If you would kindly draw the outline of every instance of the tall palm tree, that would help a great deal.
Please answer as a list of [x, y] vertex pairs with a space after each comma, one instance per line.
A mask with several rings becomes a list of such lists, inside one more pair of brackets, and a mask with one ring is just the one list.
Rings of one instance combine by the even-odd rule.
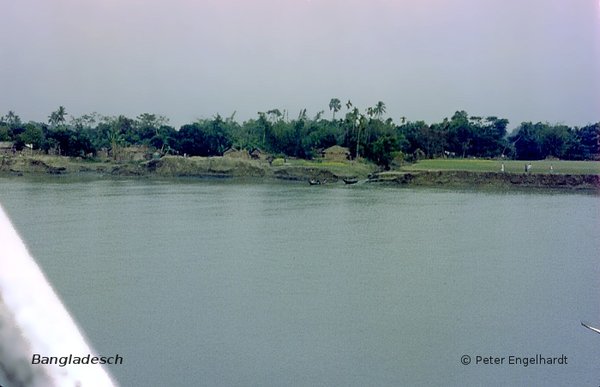
[[14, 129], [22, 125], [21, 119], [20, 118], [14, 111], [10, 110], [4, 118], [0, 117], [0, 121], [4, 121], [11, 129]]
[[366, 117], [360, 113], [358, 108], [355, 107], [351, 113], [349, 114], [352, 121], [353, 125], [357, 132], [356, 147], [356, 159], [359, 159], [359, 149], [361, 130], [366, 124]]
[[63, 124], [66, 120], [66, 114], [67, 114], [65, 109], [63, 106], [59, 106], [59, 108], [55, 111], [50, 114], [49, 118], [49, 122], [52, 126], [56, 126], [60, 124]]
[[376, 117], [379, 119], [381, 118], [382, 114], [386, 112], [386, 106], [384, 102], [380, 101], [378, 101], [376, 105], [373, 109], [373, 111]]
[[[370, 130], [373, 123], [373, 119], [376, 114], [375, 113], [375, 108], [373, 107], [368, 107], [365, 112], [366, 116], [364, 115], [362, 116], [364, 121], [364, 125], [363, 125], [365, 140], [365, 144], [367, 144], [369, 139]], [[368, 116], [368, 121], [367, 119]]]
[[333, 120], [335, 120], [335, 115], [341, 108], [341, 101], [337, 98], [332, 98], [330, 101], [329, 105], [329, 109], [333, 112]]
[[307, 109], [305, 108], [299, 111], [298, 119], [299, 121], [303, 121], [307, 120]]

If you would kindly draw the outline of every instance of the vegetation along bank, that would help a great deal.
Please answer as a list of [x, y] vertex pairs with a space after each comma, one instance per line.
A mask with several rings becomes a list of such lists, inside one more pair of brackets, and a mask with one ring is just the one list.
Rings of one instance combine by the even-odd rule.
[[258, 117], [239, 123], [233, 114], [227, 118], [217, 115], [210, 119], [200, 119], [176, 129], [169, 125], [166, 117], [145, 112], [134, 119], [123, 116], [103, 116], [93, 113], [77, 117], [69, 116], [62, 106], [50, 114], [47, 122], [25, 122], [12, 110], [0, 118], [0, 174], [76, 174], [89, 173], [114, 176], [258, 177], [333, 183], [344, 179], [418, 185], [464, 185], [539, 186], [587, 188], [596, 186], [600, 156], [600, 122], [576, 128], [558, 124], [523, 122], [508, 134], [508, 120], [494, 116], [480, 117], [459, 110], [451, 117], [432, 124], [400, 118], [399, 123], [384, 117], [387, 107], [381, 102], [361, 110], [349, 101], [345, 103], [333, 97], [329, 103], [330, 117], [322, 111], [311, 117], [304, 108], [296, 117], [290, 118], [289, 112], [273, 109], [258, 113]]

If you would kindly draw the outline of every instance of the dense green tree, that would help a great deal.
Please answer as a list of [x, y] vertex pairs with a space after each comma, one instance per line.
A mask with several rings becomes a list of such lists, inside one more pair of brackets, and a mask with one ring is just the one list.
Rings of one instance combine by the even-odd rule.
[[378, 165], [382, 167], [386, 170], [390, 168], [390, 165], [396, 153], [399, 149], [397, 140], [395, 136], [389, 135], [385, 135], [377, 138], [378, 139], [367, 147], [367, 157]]
[[424, 139], [424, 150], [427, 156], [431, 158], [436, 157], [440, 157], [444, 155], [444, 150], [448, 148], [448, 128], [449, 124], [447, 120], [445, 120], [441, 123], [436, 123], [422, 128], [426, 130], [422, 135]]
[[419, 121], [413, 122], [405, 122], [400, 126], [398, 126], [396, 130], [399, 136], [402, 136], [405, 140], [404, 146], [402, 147], [402, 151], [406, 154], [413, 155], [417, 150], [421, 150], [424, 148], [423, 141], [421, 134], [425, 132], [424, 126], [429, 126], [423, 121]]
[[232, 146], [238, 149], [252, 150], [258, 148], [263, 147], [263, 135], [264, 129], [261, 127], [256, 119], [251, 119], [240, 125], [236, 122], [230, 122], [230, 130], [232, 142]]
[[469, 120], [468, 114], [464, 111], [456, 111], [448, 123], [447, 128], [448, 132], [447, 137], [447, 143], [448, 151], [453, 152], [464, 157], [468, 156], [472, 148], [473, 142], [475, 135], [473, 128]]
[[8, 141], [12, 139], [12, 137], [10, 133], [10, 128], [9, 130], [8, 126], [0, 125], [0, 141]]
[[45, 136], [42, 128], [37, 125], [33, 123], [29, 123], [25, 125], [25, 130], [21, 134], [19, 139], [25, 144], [30, 144], [33, 149], [39, 149], [43, 147], [45, 142]]
[[441, 123], [429, 125], [423, 121], [407, 122], [396, 129], [398, 133], [404, 140], [401, 150], [408, 155], [407, 159], [412, 160], [422, 153], [429, 158], [442, 156], [445, 149], [448, 149], [447, 144], [447, 134], [448, 120], [445, 120]]
[[48, 130], [45, 135], [47, 140], [44, 145], [47, 151], [51, 150], [59, 155], [74, 157], [85, 157], [89, 154], [93, 154], [95, 150], [89, 138], [83, 133], [76, 132], [68, 129], [63, 126], [57, 126]]
[[382, 120], [387, 106], [381, 101], [362, 112], [349, 101], [345, 105], [348, 110], [342, 120], [335, 120], [336, 115], [343, 107], [339, 99], [331, 98], [329, 108], [332, 112], [332, 120], [323, 119], [323, 110], [311, 118], [303, 108], [296, 119], [289, 120], [285, 111], [272, 109], [240, 124], [234, 120], [235, 113], [224, 120], [220, 115], [182, 126], [179, 130], [169, 126], [165, 117], [150, 113], [143, 113], [132, 119], [122, 115], [117, 117], [100, 117], [95, 113], [72, 118], [66, 123], [66, 110], [62, 105], [48, 117], [50, 125], [32, 122], [24, 124], [12, 110], [0, 118], [0, 141], [13, 141], [19, 150], [26, 143], [38, 148], [70, 156], [85, 156], [103, 148], [110, 150], [114, 157], [125, 146], [147, 145], [163, 154], [174, 153], [204, 156], [220, 155], [231, 146], [249, 150], [260, 148], [273, 154], [312, 159], [321, 149], [337, 144], [348, 147], [353, 157], [364, 157], [387, 169], [396, 153], [402, 152], [408, 160], [417, 157], [439, 157], [445, 155], [461, 157], [514, 157], [518, 159], [541, 159], [547, 157], [584, 160], [600, 159], [600, 122], [579, 128], [543, 123], [523, 122], [511, 135], [507, 136], [508, 120], [492, 116], [486, 117], [470, 116], [464, 111], [458, 111], [450, 118], [429, 125], [422, 121], [411, 122], [402, 117], [398, 126], [389, 118]]
[[231, 145], [231, 141], [230, 136], [228, 132], [228, 127], [225, 122], [220, 115], [217, 114], [214, 119], [207, 123], [208, 128], [208, 132], [207, 139], [211, 155], [222, 155]]
[[140, 143], [144, 144], [148, 144], [150, 140], [158, 135], [159, 128], [168, 123], [168, 119], [166, 117], [148, 113], [141, 113], [136, 119], [134, 123], [134, 129], [136, 133], [136, 137]]
[[491, 116], [484, 119], [481, 117], [469, 117], [469, 131], [468, 148], [464, 156], [491, 157], [502, 155], [504, 150], [507, 146], [506, 138], [506, 128], [508, 124], [508, 120]]
[[186, 154], [192, 156], [215, 156], [222, 155], [224, 151], [230, 147], [232, 143], [227, 132], [225, 123], [219, 114], [212, 120], [199, 120], [195, 123], [182, 126], [178, 133], [177, 150], [182, 154]]
[[508, 143], [506, 139], [507, 133], [507, 127], [509, 123], [507, 119], [490, 116], [485, 119], [485, 123], [481, 131], [477, 142], [476, 153], [477, 156], [488, 157], [502, 156], [504, 151], [507, 147]]
[[513, 143], [516, 159], [523, 160], [535, 160], [542, 159], [540, 130], [542, 125], [544, 124], [538, 123], [534, 125], [530, 122], [523, 122], [516, 131], [509, 139]]
[[155, 135], [148, 140], [148, 145], [154, 148], [163, 154], [176, 152], [178, 146], [177, 141], [177, 131], [173, 127], [166, 125], [161, 125], [157, 130]]
[[136, 145], [141, 144], [141, 140], [140, 133], [137, 129], [136, 125], [136, 121], [123, 115], [119, 115], [112, 123], [114, 129], [118, 135], [122, 138], [125, 145]]
[[195, 123], [191, 124], [187, 124], [182, 126], [178, 132], [178, 150], [180, 154], [194, 156], [207, 156], [209, 153], [206, 141], [206, 135], [200, 123]]
[[591, 160], [600, 160], [600, 122], [597, 123], [588, 125], [575, 131], [572, 139], [573, 143], [578, 143], [581, 150], [579, 154], [572, 157]]
[[542, 132], [540, 134], [540, 140], [541, 156], [545, 158], [546, 157], [565, 158], [565, 156], [571, 135], [572, 135], [568, 127], [563, 125], [554, 125], [556, 126], [545, 125]]

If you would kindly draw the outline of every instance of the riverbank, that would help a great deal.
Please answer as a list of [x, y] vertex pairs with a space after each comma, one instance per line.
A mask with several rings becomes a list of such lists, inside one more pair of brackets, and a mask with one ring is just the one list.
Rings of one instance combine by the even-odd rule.
[[29, 156], [0, 156], [0, 175], [11, 176], [46, 175], [98, 176], [103, 177], [146, 177], [175, 178], [179, 177], [196, 178], [206, 177], [271, 179], [301, 181], [316, 181], [329, 184], [341, 183], [344, 178], [355, 178], [364, 182], [403, 186], [468, 187], [509, 189], [513, 187], [594, 190], [600, 189], [600, 174], [592, 173], [528, 173], [446, 169], [428, 170], [419, 164], [410, 165], [396, 171], [376, 172], [376, 166], [365, 162], [347, 162], [288, 160], [270, 164], [266, 161], [223, 157], [192, 157], [166, 156], [159, 159], [137, 162], [118, 163], [110, 161], [94, 161], [55, 156], [39, 155]]
[[447, 170], [443, 171], [384, 172], [373, 175], [369, 181], [373, 182], [409, 186], [448, 187], [462, 188], [464, 187], [509, 189], [514, 187], [589, 190], [600, 190], [600, 175], [586, 174], [538, 174], [516, 173], [488, 172], [456, 171]]
[[340, 181], [344, 178], [354, 177], [360, 179], [365, 179], [376, 170], [376, 166], [365, 162], [311, 162], [303, 160], [285, 160], [281, 159], [271, 164], [265, 160], [257, 160], [222, 157], [191, 157], [169, 156], [147, 161], [118, 163], [111, 161], [94, 161], [75, 158], [41, 155], [28, 156], [24, 155], [16, 156], [0, 156], [0, 175], [24, 176], [29, 175], [90, 175], [109, 176], [172, 177], [208, 177], [231, 178], [242, 177], [305, 181], [314, 180], [333, 183]]

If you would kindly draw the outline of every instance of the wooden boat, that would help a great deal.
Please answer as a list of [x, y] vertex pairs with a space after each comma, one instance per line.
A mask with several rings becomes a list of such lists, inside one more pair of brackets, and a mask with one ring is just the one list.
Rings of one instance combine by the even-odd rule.
[[309, 182], [310, 185], [319, 185], [321, 184], [320, 180], [314, 179], [310, 179]]
[[343, 180], [345, 184], [355, 184], [359, 181], [358, 180], [357, 178], [344, 178], [341, 180]]

